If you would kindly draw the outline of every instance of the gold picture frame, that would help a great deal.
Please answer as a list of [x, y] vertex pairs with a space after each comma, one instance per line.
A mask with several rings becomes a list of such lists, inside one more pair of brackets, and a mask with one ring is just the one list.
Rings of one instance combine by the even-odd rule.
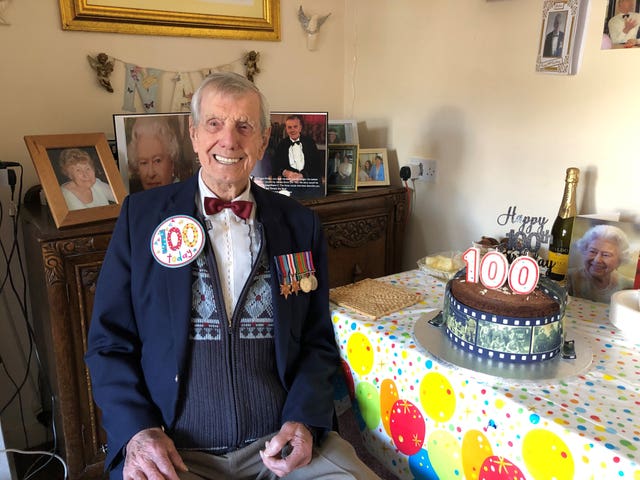
[[237, 2], [228, 1], [174, 0], [144, 0], [136, 2], [136, 8], [132, 8], [130, 0], [59, 0], [63, 30], [72, 30], [154, 35], [205, 37], [234, 39], [280, 41], [280, 0], [252, 0], [250, 5], [242, 5]]
[[[57, 228], [61, 228], [115, 218], [117, 217], [126, 194], [125, 188], [107, 140], [104, 133], [89, 133], [85, 134], [37, 135], [23, 137], [41, 184]], [[62, 188], [71, 182], [65, 175], [60, 165], [60, 158], [64, 151], [87, 159], [89, 164], [93, 167], [95, 179], [94, 185], [101, 188], [104, 200], [95, 193], [93, 197], [94, 203], [105, 203], [101, 205], [84, 207], [69, 202], [70, 189], [66, 187], [64, 194]]]
[[386, 148], [373, 148], [371, 149], [359, 149], [358, 154], [358, 159], [357, 188], [373, 186], [386, 186], [390, 185], [390, 181], [388, 161]]

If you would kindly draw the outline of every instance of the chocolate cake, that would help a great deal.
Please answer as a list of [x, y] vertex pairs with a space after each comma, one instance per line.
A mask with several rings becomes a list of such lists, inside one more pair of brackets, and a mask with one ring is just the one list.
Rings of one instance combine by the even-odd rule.
[[562, 341], [562, 319], [566, 302], [566, 292], [550, 280], [541, 278], [535, 290], [527, 295], [513, 293], [507, 285], [494, 290], [488, 289], [480, 283], [467, 282], [464, 277], [457, 277], [447, 282], [443, 313], [446, 323], [447, 336], [458, 346], [477, 356], [493, 360], [515, 363], [528, 363], [544, 361], [553, 358], [559, 353]]
[[464, 278], [458, 278], [451, 281], [451, 293], [460, 302], [470, 307], [489, 313], [504, 316], [527, 318], [528, 317], [542, 317], [559, 312], [559, 303], [554, 300], [537, 288], [529, 294], [525, 295], [516, 294], [506, 285], [496, 290], [488, 289], [481, 283], [466, 282]]

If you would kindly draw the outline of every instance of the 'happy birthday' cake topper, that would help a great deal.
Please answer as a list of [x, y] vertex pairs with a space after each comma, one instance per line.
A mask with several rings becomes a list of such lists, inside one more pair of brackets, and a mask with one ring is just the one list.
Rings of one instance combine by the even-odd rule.
[[542, 244], [549, 242], [550, 232], [547, 226], [549, 219], [543, 216], [533, 216], [518, 214], [516, 206], [510, 206], [506, 212], [497, 216], [497, 223], [501, 226], [512, 226], [505, 234], [505, 239], [483, 255], [480, 248], [476, 246], [470, 248], [465, 251], [462, 257], [467, 265], [466, 272], [466, 281], [471, 282], [481, 282], [487, 289], [494, 289], [501, 288], [507, 280], [512, 291], [519, 294], [527, 294], [533, 291], [538, 283], [541, 266], [547, 271], [553, 263], [539, 257], [538, 252]]

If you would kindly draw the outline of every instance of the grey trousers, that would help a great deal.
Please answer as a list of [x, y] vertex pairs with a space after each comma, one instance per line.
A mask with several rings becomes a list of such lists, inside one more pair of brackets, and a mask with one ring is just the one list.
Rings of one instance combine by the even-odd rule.
[[[274, 474], [264, 467], [258, 452], [272, 435], [253, 443], [245, 448], [219, 456], [211, 455], [203, 452], [187, 451], [183, 450], [179, 451], [190, 472], [178, 474], [181, 480], [273, 480], [278, 478]], [[367, 467], [357, 456], [352, 446], [335, 432], [329, 432], [320, 447], [314, 448], [312, 461], [306, 466], [295, 471], [283, 478], [287, 480], [314, 480], [318, 479], [333, 480], [380, 480], [378, 476]]]

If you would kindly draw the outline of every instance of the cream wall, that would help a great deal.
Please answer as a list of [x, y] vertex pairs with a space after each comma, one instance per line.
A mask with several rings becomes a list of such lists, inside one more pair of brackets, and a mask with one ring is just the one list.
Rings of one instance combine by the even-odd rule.
[[345, 111], [359, 120], [361, 141], [374, 147], [386, 145], [401, 165], [414, 155], [437, 159], [439, 173], [436, 184], [417, 183], [414, 208], [409, 222], [403, 262], [405, 269], [415, 268], [417, 258], [436, 251], [467, 248], [471, 241], [485, 235], [501, 236], [508, 230], [496, 224], [496, 217], [513, 204], [524, 214], [548, 216], [553, 221], [561, 199], [566, 167], [576, 166], [583, 170], [579, 188], [579, 214], [623, 210], [633, 218], [640, 213], [638, 142], [640, 50], [599, 50], [607, 0], [592, 0], [586, 27], [582, 64], [576, 76], [558, 76], [534, 72], [541, 30], [543, 0], [468, 0], [461, 2], [442, 0], [390, 2], [383, 0], [354, 0], [347, 2], [347, 58], [355, 60], [355, 65], [347, 68], [345, 86]]
[[[600, 43], [606, 0], [591, 0], [582, 63], [577, 76], [552, 76], [534, 72], [540, 32], [542, 0], [407, 0], [392, 2], [385, 0], [282, 0], [282, 42], [264, 42], [72, 32], [61, 31], [57, 1], [15, 0], [4, 14], [12, 25], [0, 28], [0, 119], [0, 160], [23, 163], [26, 187], [38, 182], [22, 139], [27, 134], [75, 133], [102, 131], [112, 136], [111, 113], [121, 113], [121, 64], [112, 77], [117, 92], [111, 95], [99, 87], [85, 57], [103, 51], [122, 60], [167, 70], [191, 70], [233, 62], [249, 49], [261, 51], [260, 73], [255, 81], [271, 100], [273, 109], [321, 110], [336, 118], [355, 118], [359, 121], [361, 147], [388, 147], [393, 181], [399, 184], [398, 167], [414, 154], [437, 159], [439, 174], [436, 184], [416, 184], [414, 209], [408, 224], [403, 267], [414, 268], [416, 260], [427, 253], [452, 248], [462, 249], [483, 234], [502, 235], [494, 219], [510, 205], [517, 205], [520, 212], [554, 217], [559, 204], [566, 166], [578, 166], [584, 171], [579, 190], [580, 213], [623, 210], [633, 217], [640, 213], [640, 198], [635, 187], [640, 176], [636, 136], [640, 103], [636, 85], [640, 74], [640, 50], [600, 51]], [[0, 299], [0, 350], [13, 375], [19, 377], [24, 366], [12, 326], [21, 334], [18, 315], [4, 306], [11, 301], [5, 292]], [[317, 52], [308, 52], [295, 14], [300, 3], [309, 13], [333, 13], [323, 30]], [[1, 419], [10, 446], [23, 446], [16, 403]], [[12, 387], [0, 373], [0, 402], [4, 403]], [[33, 388], [27, 388], [27, 423], [32, 423]], [[6, 244], [10, 237], [5, 217], [1, 237]], [[2, 187], [0, 195], [6, 213], [8, 190]]]
[[[342, 118], [344, 69], [344, 5], [342, 0], [305, 1], [303, 7], [308, 14], [325, 14], [331, 12], [331, 16], [323, 26], [316, 51], [307, 51], [305, 37], [297, 19], [298, 1], [281, 0], [281, 41], [273, 42], [191, 38], [62, 31], [57, 0], [14, 0], [3, 14], [10, 26], [0, 26], [0, 135], [0, 161], [20, 162], [24, 166], [25, 189], [39, 182], [23, 140], [24, 135], [104, 132], [109, 138], [113, 137], [112, 114], [122, 112], [123, 64], [118, 62], [111, 78], [116, 93], [110, 94], [99, 86], [86, 58], [103, 51], [123, 61], [170, 71], [193, 71], [231, 63], [236, 71], [243, 72], [236, 60], [249, 50], [260, 51], [259, 73], [255, 81], [269, 99], [273, 110], [326, 111], [334, 118]], [[24, 327], [8, 285], [0, 296], [0, 353], [12, 375], [18, 382], [22, 377], [28, 350]], [[24, 446], [18, 403], [14, 401], [1, 419], [7, 445], [14, 447]], [[38, 403], [33, 395], [35, 379], [28, 383], [22, 398], [31, 446], [44, 441], [43, 431], [37, 425], [33, 412]], [[4, 216], [0, 237], [6, 246], [11, 242], [8, 213], [9, 191], [7, 187], [0, 187], [0, 195]], [[0, 406], [9, 399], [14, 389], [0, 369]], [[172, 95], [163, 80], [165, 106]], [[4, 274], [4, 262], [0, 261], [0, 280]]]

